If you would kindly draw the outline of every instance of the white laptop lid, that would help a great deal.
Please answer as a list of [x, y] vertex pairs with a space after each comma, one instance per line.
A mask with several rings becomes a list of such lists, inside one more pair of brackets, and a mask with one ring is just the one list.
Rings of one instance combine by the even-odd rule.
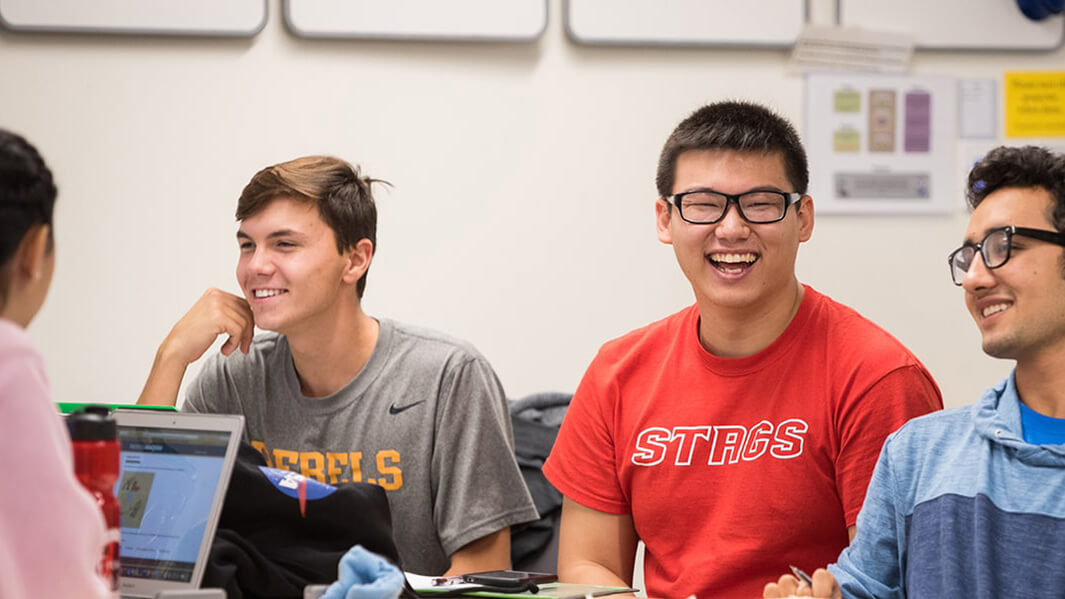
[[113, 413], [118, 423], [121, 448], [121, 470], [115, 493], [121, 507], [120, 590], [123, 597], [150, 597], [163, 590], [196, 589], [200, 584], [243, 432], [243, 416], [209, 415], [150, 410], [117, 410]]

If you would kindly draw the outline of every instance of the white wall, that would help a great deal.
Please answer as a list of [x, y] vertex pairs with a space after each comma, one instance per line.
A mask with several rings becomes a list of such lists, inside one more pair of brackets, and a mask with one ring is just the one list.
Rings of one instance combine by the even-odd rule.
[[[802, 126], [801, 79], [785, 74], [787, 52], [774, 50], [579, 47], [564, 38], [559, 0], [552, 0], [549, 29], [537, 44], [465, 44], [299, 40], [283, 30], [279, 1], [271, 2], [267, 28], [252, 40], [0, 34], [0, 125], [24, 133], [42, 149], [62, 186], [57, 212], [58, 264], [51, 295], [30, 331], [46, 358], [57, 400], [134, 402], [161, 338], [208, 285], [235, 291], [234, 201], [249, 177], [262, 166], [309, 153], [334, 153], [395, 184], [380, 194], [379, 253], [371, 270], [365, 302], [370, 313], [438, 328], [471, 341], [493, 362], [511, 397], [544, 390], [572, 390], [601, 342], [683, 307], [693, 299], [668, 247], [657, 243], [653, 228], [654, 172], [658, 150], [673, 126], [701, 103], [729, 97], [754, 99], [770, 104]], [[977, 333], [948, 277], [945, 256], [960, 240], [966, 221], [958, 175], [958, 211], [951, 217], [896, 218], [820, 217], [812, 241], [799, 250], [800, 279], [860, 310], [908, 344], [939, 380], [949, 406], [968, 403], [1011, 366], [982, 356]], [[997, 77], [1006, 69], [1062, 69], [1065, 49], [1047, 54], [919, 53], [915, 73]]]

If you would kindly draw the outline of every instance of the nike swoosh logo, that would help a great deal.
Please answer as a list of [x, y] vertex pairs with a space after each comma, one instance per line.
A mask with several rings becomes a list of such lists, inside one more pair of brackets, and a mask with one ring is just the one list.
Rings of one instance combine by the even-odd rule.
[[389, 413], [393, 415], [398, 414], [420, 404], [425, 402], [427, 400], [422, 400], [413, 403], [402, 406], [397, 406], [394, 402], [389, 408]]

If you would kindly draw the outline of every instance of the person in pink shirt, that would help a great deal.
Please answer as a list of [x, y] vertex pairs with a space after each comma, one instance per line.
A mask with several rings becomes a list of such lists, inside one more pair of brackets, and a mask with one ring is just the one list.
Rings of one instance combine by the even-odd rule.
[[36, 149], [23, 138], [0, 128], [0, 481], [0, 597], [7, 599], [90, 599], [110, 597], [107, 585], [97, 570], [105, 543], [105, 524], [100, 510], [74, 477], [70, 438], [53, 404], [41, 357], [33, 348], [25, 329], [44, 302], [51, 281], [55, 261], [52, 216], [57, 192], [51, 173]]

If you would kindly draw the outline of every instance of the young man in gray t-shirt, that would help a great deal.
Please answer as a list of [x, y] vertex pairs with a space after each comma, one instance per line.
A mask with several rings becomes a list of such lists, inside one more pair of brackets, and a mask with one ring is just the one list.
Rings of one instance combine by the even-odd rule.
[[[370, 188], [374, 180], [360, 175], [357, 169], [336, 158], [313, 156], [268, 167], [256, 174], [242, 192], [236, 212], [240, 253], [237, 276], [244, 298], [211, 288], [174, 327], [160, 347], [138, 403], [174, 405], [186, 366], [201, 357], [220, 334], [229, 335], [219, 354], [210, 358], [186, 394], [186, 410], [245, 415], [247, 438], [274, 467], [289, 469], [328, 483], [367, 481], [385, 487], [392, 509], [396, 541], [405, 570], [429, 575], [509, 568], [509, 526], [538, 518], [516, 464], [505, 396], [491, 366], [470, 346], [437, 333], [371, 317], [361, 309], [361, 298], [376, 242], [376, 212]], [[255, 327], [271, 332], [253, 337]]]

